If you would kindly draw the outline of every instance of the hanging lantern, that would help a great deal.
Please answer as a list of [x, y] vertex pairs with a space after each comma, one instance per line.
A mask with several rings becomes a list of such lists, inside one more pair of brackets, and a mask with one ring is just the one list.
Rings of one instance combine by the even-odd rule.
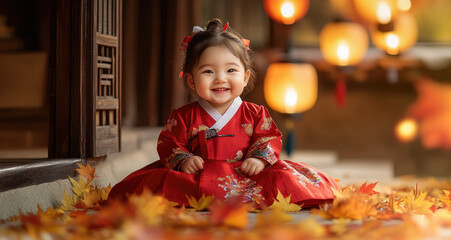
[[392, 18], [394, 18], [398, 12], [397, 0], [354, 0], [354, 5], [357, 12], [360, 17], [369, 23], [373, 23], [386, 24], [390, 22]]
[[264, 0], [264, 7], [266, 12], [272, 20], [288, 25], [289, 25], [294, 23], [301, 18], [306, 14], [309, 7], [309, 0]]
[[294, 114], [303, 112], [309, 110], [315, 104], [317, 96], [317, 72], [311, 64], [279, 63], [272, 63], [267, 70], [264, 82], [264, 95], [267, 103], [272, 109], [281, 113]]
[[406, 118], [397, 123], [395, 129], [395, 134], [397, 138], [400, 142], [406, 143], [411, 141], [415, 139], [417, 135], [418, 129], [417, 123], [414, 119], [408, 118]]
[[321, 30], [320, 37], [320, 49], [323, 56], [328, 62], [334, 65], [341, 66], [356, 65], [362, 60], [365, 55], [369, 42], [367, 34], [364, 28], [359, 24], [348, 22], [333, 22], [328, 24]]
[[396, 55], [400, 53], [404, 52], [410, 48], [416, 43], [418, 36], [418, 29], [417, 24], [414, 18], [411, 14], [407, 13], [403, 13], [398, 15], [394, 22], [394, 30], [389, 32], [384, 32], [378, 31], [375, 27], [370, 30], [372, 40], [375, 46], [383, 50], [387, 53], [391, 55]]

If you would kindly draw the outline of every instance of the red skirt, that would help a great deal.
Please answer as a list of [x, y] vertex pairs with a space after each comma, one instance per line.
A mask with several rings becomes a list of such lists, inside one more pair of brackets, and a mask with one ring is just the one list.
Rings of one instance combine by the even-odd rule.
[[112, 188], [108, 199], [120, 198], [124, 199], [130, 194], [140, 194], [145, 188], [156, 194], [161, 195], [170, 201], [178, 203], [182, 206], [189, 206], [187, 196], [192, 196], [198, 199], [204, 194], [208, 196], [213, 195], [216, 199], [223, 200], [236, 196], [242, 196], [248, 202], [270, 206], [280, 191], [285, 198], [291, 195], [291, 203], [304, 204], [304, 208], [315, 207], [324, 202], [329, 202], [334, 199], [333, 188], [339, 189], [339, 186], [333, 178], [318, 170], [303, 163], [296, 163], [285, 160], [279, 160], [273, 165], [268, 167], [255, 176], [246, 176], [240, 170], [241, 161], [232, 163], [221, 161], [212, 160], [204, 162], [204, 169], [196, 174], [188, 174], [178, 171], [167, 169], [159, 160], [132, 173]]

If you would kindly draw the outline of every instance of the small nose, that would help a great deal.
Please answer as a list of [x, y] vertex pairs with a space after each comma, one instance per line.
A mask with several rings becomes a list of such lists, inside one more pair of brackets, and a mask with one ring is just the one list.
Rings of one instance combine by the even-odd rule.
[[215, 82], [221, 83], [226, 81], [226, 74], [219, 72], [221, 73], [217, 73], [215, 78]]

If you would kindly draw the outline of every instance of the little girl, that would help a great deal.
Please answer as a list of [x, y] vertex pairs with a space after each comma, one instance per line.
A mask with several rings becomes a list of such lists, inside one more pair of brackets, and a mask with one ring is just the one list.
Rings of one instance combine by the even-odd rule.
[[139, 194], [146, 188], [155, 194], [160, 194], [169, 200], [189, 207], [187, 196], [192, 196], [198, 199], [204, 194], [208, 196], [213, 195], [216, 199], [225, 200], [234, 196], [242, 196], [244, 201], [254, 203], [258, 206], [271, 205], [279, 192], [285, 197], [291, 196], [291, 202], [309, 207], [314, 207], [323, 202], [332, 200], [334, 196], [331, 188], [340, 188], [333, 178], [303, 163], [296, 163], [279, 159], [282, 142], [282, 136], [265, 107], [240, 100], [240, 96], [252, 80], [252, 68], [248, 50], [249, 41], [243, 38], [226, 24], [223, 28], [220, 20], [212, 19], [205, 30], [195, 26], [192, 36], [186, 37], [182, 46], [187, 47], [182, 75], [188, 86], [198, 94], [199, 100], [174, 110], [165, 125], [158, 139], [158, 151], [160, 160], [136, 171], [114, 186], [110, 193], [110, 198], [124, 197], [128, 194]]

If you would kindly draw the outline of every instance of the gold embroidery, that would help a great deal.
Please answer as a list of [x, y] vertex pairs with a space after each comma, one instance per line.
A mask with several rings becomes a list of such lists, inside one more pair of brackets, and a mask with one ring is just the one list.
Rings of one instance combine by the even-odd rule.
[[168, 119], [163, 129], [165, 131], [171, 132], [173, 127], [177, 125], [177, 120], [173, 119]]
[[252, 136], [253, 134], [253, 128], [251, 124], [244, 124], [240, 125], [244, 128], [244, 130], [248, 136]]
[[232, 163], [237, 162], [241, 160], [243, 156], [243, 153], [240, 149], [238, 152], [237, 150], [236, 156], [232, 159], [226, 159], [227, 164], [228, 163]]
[[272, 137], [262, 137], [258, 139], [255, 143], [255, 145], [265, 143], [274, 139], [278, 137], [274, 136], [270, 136]]
[[261, 130], [270, 130], [271, 128], [272, 118], [270, 117], [266, 118], [263, 118], [263, 122], [261, 126]]
[[210, 129], [208, 127], [202, 124], [203, 125], [200, 125], [197, 129], [195, 128], [192, 129], [191, 133], [192, 134], [188, 137], [191, 138], [197, 135], [199, 131]]

